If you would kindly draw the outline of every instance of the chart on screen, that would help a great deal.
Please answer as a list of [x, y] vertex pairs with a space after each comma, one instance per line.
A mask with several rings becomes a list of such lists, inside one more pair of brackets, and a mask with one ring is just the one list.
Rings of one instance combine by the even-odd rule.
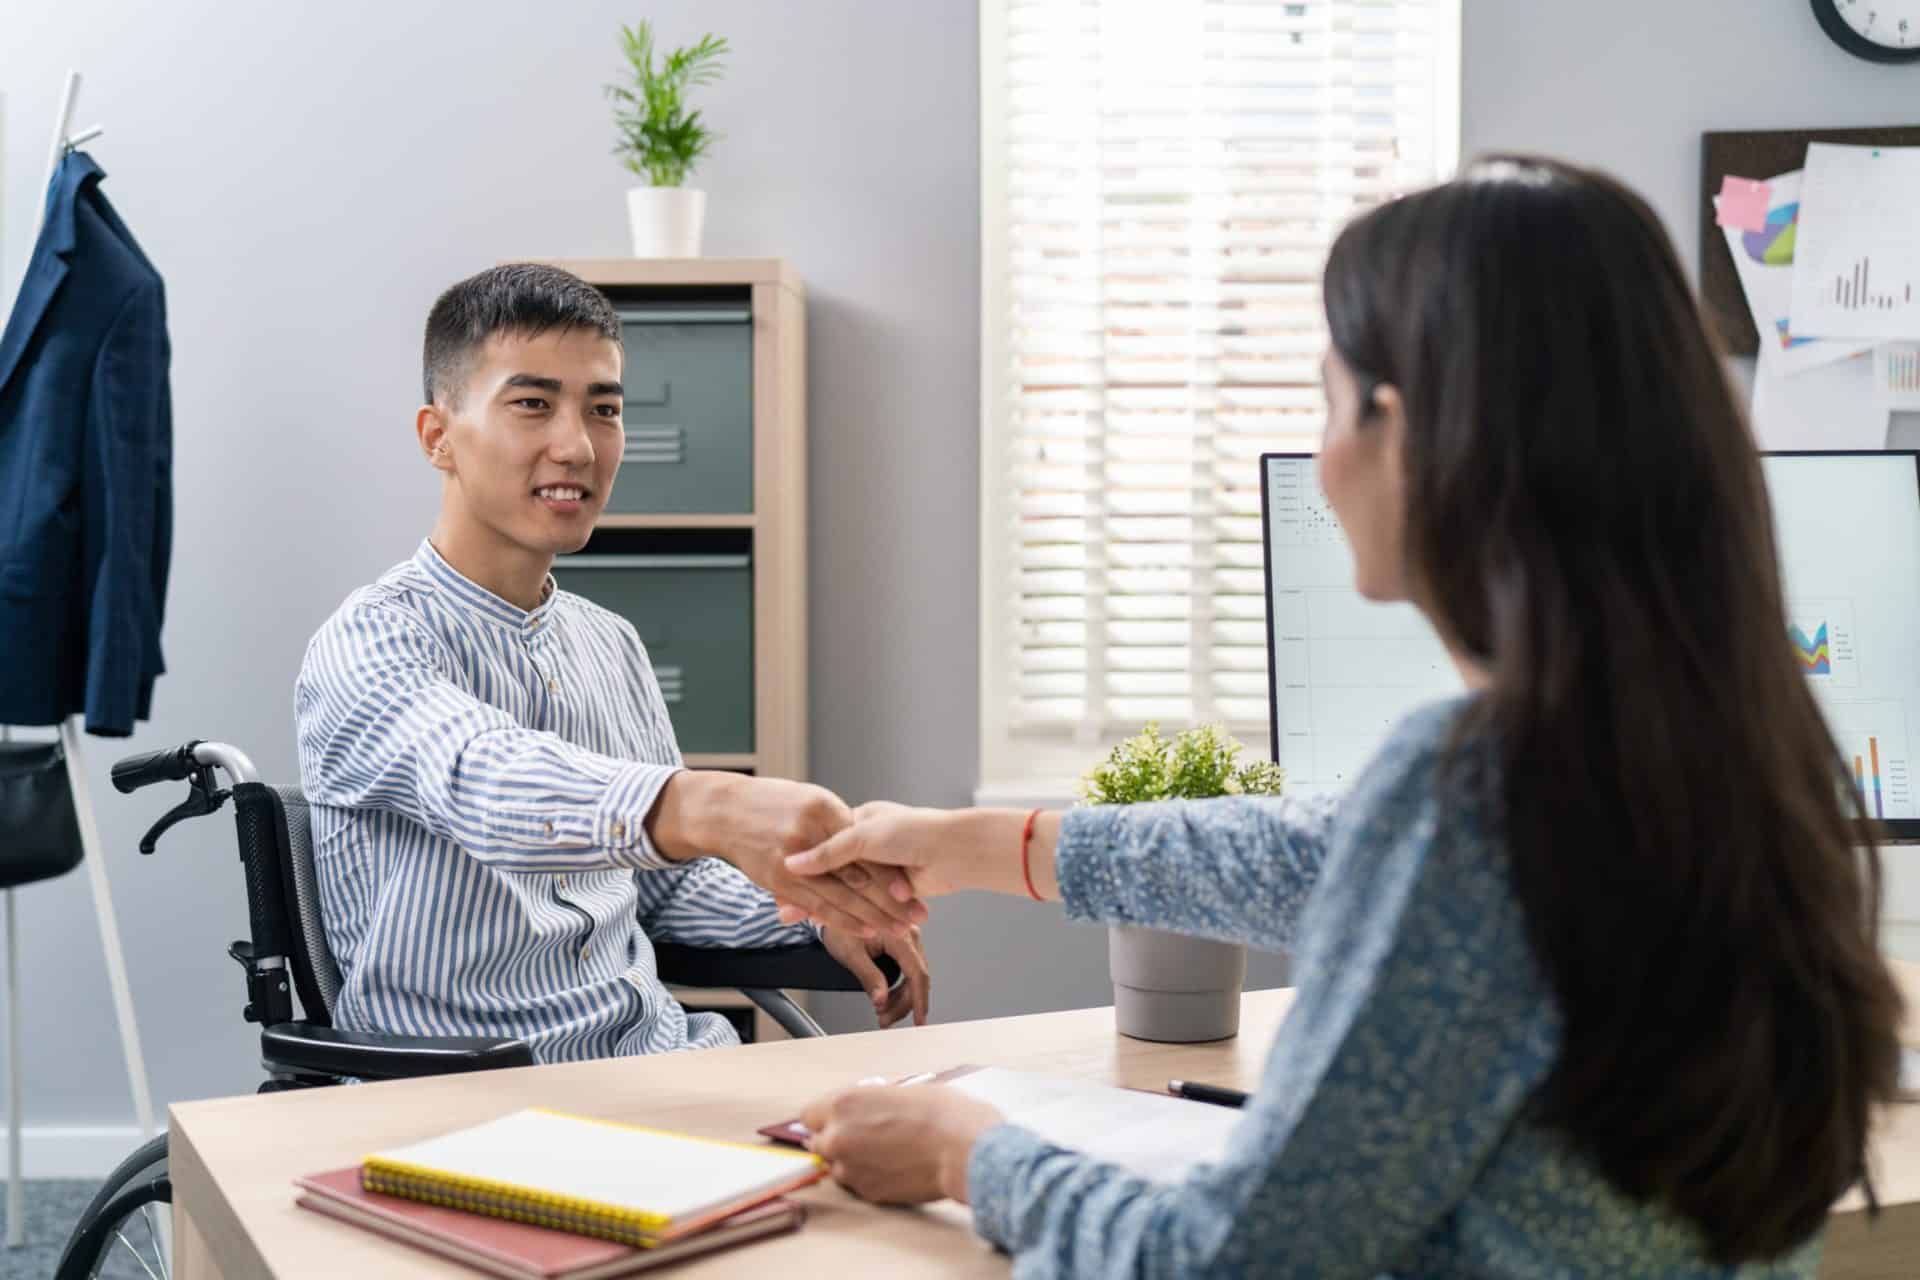
[[1789, 603], [1789, 637], [1799, 661], [1802, 672], [1810, 678], [1836, 688], [1853, 688], [1859, 681], [1854, 638], [1852, 601], [1844, 598], [1795, 601]]
[[1866, 812], [1877, 819], [1913, 817], [1917, 813], [1908, 753], [1907, 718], [1904, 706], [1897, 700], [1826, 703], [1827, 719], [1850, 771]]
[[1796, 665], [1817, 697], [1838, 751], [1846, 784], [1856, 791], [1867, 816], [1892, 821], [1920, 820], [1920, 800], [1911, 771], [1916, 711], [1920, 711], [1920, 678], [1914, 658], [1920, 651], [1920, 478], [1913, 453], [1886, 451], [1871, 453], [1773, 453], [1763, 459], [1787, 601], [1786, 636]]

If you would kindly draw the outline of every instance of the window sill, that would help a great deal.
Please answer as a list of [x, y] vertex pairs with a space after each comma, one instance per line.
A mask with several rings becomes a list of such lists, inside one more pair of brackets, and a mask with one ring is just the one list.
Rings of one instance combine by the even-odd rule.
[[1065, 778], [1042, 778], [1038, 779], [984, 782], [979, 783], [972, 794], [975, 807], [1029, 809], [1033, 808], [1064, 809], [1079, 802], [1078, 785], [1076, 780]]

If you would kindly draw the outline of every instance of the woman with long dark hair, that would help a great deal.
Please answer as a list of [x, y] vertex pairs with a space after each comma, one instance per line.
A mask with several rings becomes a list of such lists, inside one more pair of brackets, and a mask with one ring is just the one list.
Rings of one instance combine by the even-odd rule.
[[[970, 1097], [943, 1088], [855, 1089], [809, 1108], [816, 1148], [852, 1190], [879, 1200], [968, 1199], [980, 1232], [1018, 1254], [1018, 1275], [1813, 1276], [1828, 1207], [1863, 1178], [1872, 1110], [1897, 1095], [1900, 995], [1876, 948], [1878, 865], [1836, 747], [1791, 653], [1761, 462], [1668, 239], [1644, 201], [1606, 177], [1546, 160], [1501, 157], [1360, 217], [1339, 236], [1325, 271], [1327, 424], [1319, 472], [1353, 551], [1362, 594], [1416, 604], [1452, 652], [1469, 692], [1410, 716], [1332, 810], [1253, 798], [1045, 813], [1033, 826], [1025, 874], [1077, 919], [1144, 925], [1295, 951], [1298, 993], [1226, 1158], [1171, 1186], [1152, 1183], [1048, 1145]], [[1023, 813], [873, 807], [854, 828], [790, 864], [820, 874], [860, 861], [903, 867], [921, 897], [973, 887], [1023, 894]]]

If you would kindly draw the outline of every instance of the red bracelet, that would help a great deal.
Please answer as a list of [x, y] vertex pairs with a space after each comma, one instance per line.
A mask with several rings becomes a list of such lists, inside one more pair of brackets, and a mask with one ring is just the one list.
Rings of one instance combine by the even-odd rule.
[[1023, 830], [1021, 844], [1021, 868], [1026, 889], [1032, 899], [1037, 902], [1045, 901], [1036, 890], [1031, 876], [1030, 863], [1030, 844], [1036, 821], [1043, 810], [1035, 808], [1026, 818]]

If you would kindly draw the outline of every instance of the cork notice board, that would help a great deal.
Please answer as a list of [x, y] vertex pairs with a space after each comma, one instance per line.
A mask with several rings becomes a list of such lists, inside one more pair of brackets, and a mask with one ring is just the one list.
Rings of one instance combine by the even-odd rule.
[[1719, 192], [1723, 178], [1730, 175], [1763, 180], [1802, 167], [1808, 142], [1874, 146], [1920, 146], [1920, 125], [1899, 127], [1719, 132], [1702, 134], [1702, 172], [1700, 210], [1700, 261], [1702, 298], [1708, 316], [1733, 354], [1756, 355], [1758, 337], [1721, 229], [1716, 225], [1713, 199]]

